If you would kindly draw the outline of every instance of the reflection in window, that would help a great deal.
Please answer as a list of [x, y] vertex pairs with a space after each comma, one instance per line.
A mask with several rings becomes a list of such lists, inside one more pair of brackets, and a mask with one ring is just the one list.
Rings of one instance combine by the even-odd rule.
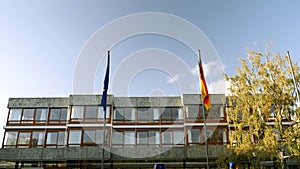
[[84, 107], [82, 106], [73, 106], [72, 109], [72, 114], [71, 119], [74, 120], [82, 120], [83, 119], [83, 115]]
[[52, 132], [47, 132], [47, 136], [46, 145], [48, 147], [63, 147], [65, 144], [65, 132], [63, 131], [54, 131]]
[[51, 108], [50, 111], [49, 122], [52, 123], [57, 123], [66, 122], [67, 116], [67, 108]]
[[224, 128], [218, 128], [214, 129], [207, 129], [207, 141], [210, 143], [218, 144], [222, 144], [224, 141], [227, 142], [226, 139], [227, 141], [225, 130]]
[[199, 144], [200, 142], [200, 129], [189, 129], [188, 132], [188, 143], [191, 144], [196, 144], [194, 143]]
[[21, 132], [19, 133], [18, 142], [17, 141], [18, 145], [27, 145], [29, 147], [30, 142], [30, 138], [31, 134], [30, 132]]
[[114, 121], [130, 122], [134, 122], [136, 118], [135, 111], [135, 109], [133, 108], [115, 108], [114, 111]]
[[208, 114], [208, 118], [211, 119], [219, 119], [224, 118], [224, 114], [223, 105], [221, 104], [213, 104], [211, 107], [211, 108]]
[[[99, 119], [103, 119], [104, 118], [104, 114], [103, 107], [102, 106], [98, 106], [98, 117]], [[110, 118], [110, 106], [107, 106], [106, 109], [106, 119]]]
[[148, 143], [148, 132], [137, 132], [137, 144], [142, 144], [147, 145]]
[[98, 112], [97, 106], [86, 106], [85, 109], [86, 107], [85, 118], [86, 120], [90, 120], [89, 119], [93, 120], [97, 119], [98, 115], [97, 116]]
[[123, 132], [119, 132], [115, 131], [113, 133], [112, 144], [117, 145], [123, 145]]
[[135, 144], [135, 132], [133, 131], [124, 131], [124, 145], [129, 145], [130, 147], [130, 145], [134, 146]]
[[68, 144], [71, 145], [80, 145], [81, 139], [81, 132], [82, 134], [81, 130], [70, 130], [69, 133], [69, 140]]
[[160, 138], [159, 131], [149, 131], [149, 145], [157, 145], [157, 147], [160, 143]]
[[42, 122], [46, 122], [47, 118], [48, 110], [47, 108], [37, 108], [36, 111], [35, 122], [37, 123]]
[[34, 113], [35, 109], [23, 109], [22, 120], [22, 122], [27, 123], [33, 123]]
[[182, 131], [175, 131], [173, 132], [174, 140], [174, 144], [178, 144], [179, 145], [184, 144], [184, 132]]
[[44, 142], [45, 133], [43, 132], [33, 132], [32, 135], [32, 141], [31, 143], [32, 147], [36, 147], [43, 146]]
[[[103, 143], [103, 130], [85, 130], [84, 133], [83, 139], [83, 143], [87, 145], [98, 145]], [[107, 141], [107, 137], [106, 136], [105, 138], [105, 142]], [[107, 136], [107, 134], [105, 135]]]
[[164, 131], [166, 132], [162, 132], [162, 144], [172, 144], [172, 140], [173, 140], [172, 136], [172, 132], [170, 131]]
[[20, 121], [22, 110], [23, 109], [10, 109], [10, 112], [9, 121]]
[[199, 120], [199, 105], [186, 105], [186, 110], [187, 118], [190, 120]]
[[6, 132], [6, 135], [4, 143], [5, 141], [5, 145], [16, 145], [18, 132]]

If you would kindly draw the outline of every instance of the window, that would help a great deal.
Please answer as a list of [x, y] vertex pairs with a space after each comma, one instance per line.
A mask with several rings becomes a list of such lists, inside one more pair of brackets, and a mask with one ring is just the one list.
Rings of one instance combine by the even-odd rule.
[[81, 142], [81, 137], [82, 131], [80, 130], [70, 130], [69, 133], [69, 140], [68, 142], [69, 146], [79, 146]]
[[[104, 114], [103, 107], [101, 106], [92, 105], [89, 105], [85, 106], [72, 106], [71, 119], [71, 121], [79, 121], [92, 122], [99, 121], [101, 118], [103, 122]], [[109, 119], [110, 117], [110, 106], [107, 106], [106, 109], [106, 119]]]
[[18, 140], [17, 143], [18, 147], [29, 147], [30, 142], [31, 132], [19, 132]]
[[34, 113], [35, 113], [35, 109], [23, 109], [22, 118], [21, 117], [22, 123], [33, 123]]
[[137, 144], [140, 145], [148, 145], [148, 132], [137, 132]]
[[159, 146], [160, 142], [160, 138], [159, 131], [149, 131], [149, 144], [150, 146], [153, 145]]
[[112, 144], [115, 146], [135, 146], [135, 131], [114, 131], [113, 134], [112, 140]]
[[[98, 106], [98, 117], [99, 119], [103, 119], [104, 118], [104, 114], [103, 107], [102, 106]], [[106, 119], [110, 118], [110, 106], [107, 106], [106, 109]]]
[[160, 118], [159, 114], [159, 110], [161, 109], [158, 108], [137, 108], [138, 112], [138, 121], [141, 122], [159, 122], [159, 118]]
[[21, 119], [21, 117], [22, 109], [10, 109], [10, 113], [9, 120], [10, 123], [16, 123], [17, 122], [18, 123]]
[[167, 145], [172, 145], [173, 144], [172, 140], [173, 140], [172, 136], [172, 132], [170, 131], [165, 131], [163, 132], [162, 133], [162, 144]]
[[85, 109], [86, 107], [85, 116], [85, 120], [87, 121], [91, 120], [92, 121], [96, 121], [94, 120], [98, 118], [98, 110], [97, 106], [86, 106]]
[[114, 121], [119, 122], [125, 123], [128, 122], [135, 122], [136, 117], [135, 113], [135, 109], [133, 108], [117, 108], [115, 109], [114, 110]]
[[73, 105], [72, 110], [71, 120], [75, 121], [79, 120], [77, 121], [81, 121], [83, 119], [83, 115], [84, 107], [82, 106], [74, 106]]
[[208, 114], [207, 118], [210, 119], [217, 119], [219, 120], [224, 118], [224, 114], [223, 105], [219, 104], [215, 104], [211, 105], [211, 108]]
[[140, 122], [144, 121], [148, 121], [148, 112], [149, 108], [140, 108], [136, 109], [138, 110], [138, 121]]
[[[225, 130], [224, 128], [216, 128], [214, 129], [207, 129], [207, 139], [208, 143], [217, 144], [223, 144], [224, 140], [226, 144], [227, 140]], [[203, 133], [204, 135], [204, 132]]]
[[[84, 130], [83, 140], [83, 144], [86, 145], [98, 145], [103, 143], [103, 130]], [[105, 140], [106, 145], [107, 143], [107, 135], [106, 133]]]
[[67, 118], [67, 108], [50, 108], [49, 123], [65, 123]]
[[31, 147], [42, 147], [44, 145], [44, 141], [45, 133], [43, 132], [33, 132], [32, 135]]
[[188, 132], [188, 143], [191, 144], [199, 144], [200, 142], [200, 129], [189, 129]]
[[123, 132], [119, 132], [115, 131], [113, 132], [112, 143], [114, 145], [123, 145]]
[[65, 144], [65, 132], [63, 131], [49, 131], [51, 132], [47, 132], [47, 136], [46, 145], [48, 147], [63, 147]]
[[173, 131], [174, 144], [179, 145], [183, 145], [184, 143], [184, 137], [185, 139], [184, 135], [184, 131]]
[[186, 105], [186, 112], [187, 120], [198, 121], [203, 117], [203, 110], [202, 106], [198, 105]]
[[35, 123], [45, 123], [47, 119], [48, 109], [46, 108], [37, 108], [36, 110]]
[[163, 108], [161, 119], [163, 121], [182, 121], [183, 119], [183, 114], [181, 108], [171, 107], [165, 107], [167, 108]]
[[5, 147], [11, 146], [14, 147], [16, 146], [17, 140], [18, 132], [6, 132], [5, 139], [4, 143]]
[[135, 144], [135, 132], [133, 131], [124, 131], [124, 146], [134, 146]]

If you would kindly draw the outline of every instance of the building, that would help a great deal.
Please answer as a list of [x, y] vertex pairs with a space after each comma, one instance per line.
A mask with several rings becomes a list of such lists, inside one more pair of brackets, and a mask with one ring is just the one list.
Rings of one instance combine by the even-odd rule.
[[[0, 151], [0, 161], [7, 161], [8, 167], [19, 168], [28, 166], [33, 167], [56, 168], [100, 168], [103, 159], [105, 168], [153, 168], [155, 163], [164, 163], [169, 168], [178, 168], [206, 166], [206, 152], [203, 115], [205, 113], [201, 103], [201, 96], [196, 94], [183, 94], [182, 96], [170, 97], [116, 97], [109, 95], [107, 99], [106, 119], [101, 104], [101, 95], [72, 95], [68, 97], [46, 98], [10, 98], [8, 102], [8, 115], [2, 147]], [[228, 133], [228, 126], [226, 112], [223, 103], [224, 95], [214, 94], [211, 98], [212, 107], [207, 117], [207, 137], [209, 160], [211, 168], [217, 167], [215, 161], [218, 158], [227, 153]]]

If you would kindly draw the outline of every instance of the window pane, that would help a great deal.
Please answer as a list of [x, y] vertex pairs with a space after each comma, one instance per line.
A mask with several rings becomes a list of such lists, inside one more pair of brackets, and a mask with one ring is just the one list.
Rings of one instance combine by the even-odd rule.
[[10, 115], [9, 120], [18, 121], [20, 121], [22, 109], [10, 109]]
[[98, 107], [96, 106], [86, 106], [85, 118], [88, 119], [95, 119], [99, 116], [97, 115], [98, 111], [97, 113]]
[[183, 120], [183, 116], [184, 118], [182, 108], [178, 108], [178, 120]]
[[129, 145], [135, 145], [135, 132], [133, 131], [125, 131], [124, 134], [124, 144]]
[[57, 145], [65, 145], [65, 132], [64, 131], [60, 131], [59, 133], [58, 131], [58, 141]]
[[188, 105], [186, 106], [187, 118], [190, 119], [194, 120], [198, 119], [198, 105]]
[[200, 143], [200, 129], [190, 129], [188, 132], [188, 139], [189, 143]]
[[184, 144], [184, 132], [182, 131], [175, 131], [173, 132], [174, 140], [174, 144]]
[[138, 108], [138, 121], [147, 121], [148, 119], [147, 115], [148, 113], [148, 108]]
[[46, 108], [37, 108], [36, 111], [36, 117], [35, 118], [36, 122], [42, 121], [46, 121], [47, 119], [47, 115], [48, 109]]
[[208, 114], [208, 118], [219, 119], [221, 118], [221, 112], [223, 115], [223, 112], [221, 111], [223, 106], [221, 105], [213, 104], [211, 107], [211, 108]]
[[159, 132], [157, 131], [150, 131], [149, 134], [149, 144], [154, 144], [158, 145], [160, 143]]
[[34, 113], [35, 109], [23, 109], [22, 120], [23, 121], [33, 121]]
[[[101, 144], [102, 146], [103, 140], [103, 130], [96, 130], [96, 144]], [[106, 144], [107, 142], [107, 133], [108, 133], [106, 130], [105, 135], [105, 140], [104, 140]]]
[[137, 135], [137, 143], [140, 144], [148, 144], [148, 132], [138, 132]]
[[162, 133], [162, 144], [172, 144], [172, 132], [166, 131]]
[[84, 131], [84, 135], [83, 142], [86, 143], [94, 143], [97, 141], [95, 139], [96, 131]]
[[44, 144], [44, 140], [45, 134], [44, 132], [33, 132], [32, 135], [32, 144], [31, 142], [32, 146], [32, 147], [41, 146]]
[[60, 120], [62, 121], [66, 121], [67, 119], [67, 108], [62, 108], [61, 111], [61, 115]]
[[123, 132], [113, 132], [113, 136], [112, 141], [113, 144], [123, 144]]
[[155, 117], [153, 117], [155, 121], [159, 121], [160, 117], [160, 115], [159, 108], [153, 108], [153, 116]]
[[70, 130], [69, 137], [69, 144], [80, 144], [81, 140], [81, 130]]
[[47, 136], [46, 144], [57, 144], [58, 133], [56, 132], [49, 132], [48, 131]]
[[[102, 106], [98, 106], [98, 118], [103, 118], [104, 117], [104, 113], [103, 108]], [[106, 109], [106, 119], [110, 118], [110, 106], [107, 106]]]
[[135, 121], [135, 112], [134, 108], [124, 108], [124, 116], [126, 121]]
[[56, 121], [60, 120], [60, 110], [62, 110], [57, 108], [54, 108], [50, 109], [50, 120]]
[[7, 143], [4, 145], [16, 145], [17, 138], [18, 132], [6, 132], [6, 139], [5, 143]]
[[82, 119], [83, 117], [83, 111], [84, 107], [82, 106], [73, 106], [72, 109], [72, 113], [71, 118], [74, 120]]
[[124, 116], [123, 118], [122, 111], [123, 111], [122, 108], [116, 108], [114, 111], [114, 120], [123, 120]]
[[29, 132], [21, 132], [19, 133], [18, 144], [29, 144], [30, 142], [30, 137], [31, 133]]
[[164, 108], [162, 114], [162, 120], [167, 120], [168, 121], [172, 119], [172, 109], [170, 108]]

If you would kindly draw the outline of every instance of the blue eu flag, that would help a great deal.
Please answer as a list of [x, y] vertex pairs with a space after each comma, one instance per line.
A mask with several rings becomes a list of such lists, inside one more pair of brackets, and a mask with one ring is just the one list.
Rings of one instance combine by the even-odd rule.
[[107, 100], [107, 93], [109, 81], [109, 73], [110, 57], [110, 52], [108, 51], [107, 65], [105, 77], [104, 82], [103, 92], [102, 97], [101, 104], [103, 108], [104, 112], [106, 110]]

